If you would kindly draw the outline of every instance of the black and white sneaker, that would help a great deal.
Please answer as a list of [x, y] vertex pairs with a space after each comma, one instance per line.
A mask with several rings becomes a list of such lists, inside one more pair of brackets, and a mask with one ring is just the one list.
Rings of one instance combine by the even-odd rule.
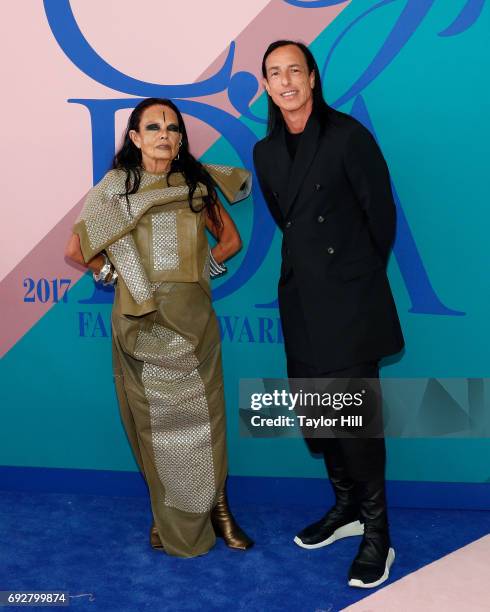
[[306, 549], [317, 549], [331, 544], [336, 541], [346, 537], [362, 535], [364, 532], [364, 526], [358, 519], [359, 514], [358, 511], [347, 510], [341, 511], [334, 507], [320, 520], [308, 526], [298, 533], [294, 540], [297, 545]]
[[389, 537], [385, 534], [376, 534], [367, 532], [363, 538], [358, 553], [351, 566], [348, 578], [348, 585], [353, 587], [364, 588], [374, 588], [385, 582], [389, 577], [390, 570], [395, 558], [395, 551], [389, 544]]

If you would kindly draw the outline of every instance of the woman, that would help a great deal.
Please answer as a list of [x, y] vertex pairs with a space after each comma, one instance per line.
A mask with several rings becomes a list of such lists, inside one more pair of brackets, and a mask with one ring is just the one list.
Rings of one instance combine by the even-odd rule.
[[[225, 417], [219, 330], [211, 302], [209, 277], [226, 271], [222, 262], [240, 250], [241, 242], [235, 225], [217, 198], [215, 184], [232, 203], [246, 197], [250, 191], [250, 173], [241, 169], [222, 166], [203, 166], [191, 155], [183, 119], [177, 107], [170, 100], [151, 98], [139, 103], [130, 116], [122, 147], [113, 160], [113, 168], [89, 193], [66, 250], [67, 257], [92, 269], [95, 280], [116, 285], [112, 322], [114, 376], [122, 419], [135, 456], [149, 488], [154, 522], [150, 535], [151, 545], [173, 555], [189, 557], [206, 553], [214, 544], [216, 535], [222, 536], [231, 548], [245, 549], [254, 544], [235, 522], [228, 508], [224, 488], [227, 471]], [[218, 241], [210, 252], [205, 233], [206, 226]]]

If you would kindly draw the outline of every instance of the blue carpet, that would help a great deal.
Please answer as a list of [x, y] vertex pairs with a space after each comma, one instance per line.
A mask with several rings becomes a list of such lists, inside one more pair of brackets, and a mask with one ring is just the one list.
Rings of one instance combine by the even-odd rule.
[[[286, 611], [336, 611], [370, 594], [346, 586], [346, 575], [360, 538], [350, 538], [323, 549], [308, 552], [291, 543], [295, 532], [321, 515], [325, 508], [313, 508], [243, 505], [234, 508], [236, 516], [256, 542], [254, 549], [244, 553], [227, 549], [221, 539], [209, 554], [195, 559], [177, 559], [152, 550], [147, 543], [150, 515], [147, 501], [138, 497], [131, 498], [64, 494], [0, 492], [0, 590], [65, 590], [71, 594], [70, 609], [138, 612], [142, 610], [162, 611], [209, 610]], [[490, 511], [407, 509], [391, 510], [392, 537], [397, 555], [391, 576], [395, 580], [490, 532]]]

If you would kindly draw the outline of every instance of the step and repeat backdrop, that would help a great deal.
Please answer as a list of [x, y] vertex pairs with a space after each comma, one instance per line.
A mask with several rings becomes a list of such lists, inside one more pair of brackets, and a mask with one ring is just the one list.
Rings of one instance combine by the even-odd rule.
[[[407, 343], [405, 352], [383, 363], [382, 377], [426, 380], [419, 390], [406, 397], [403, 409], [416, 415], [424, 403], [424, 389], [432, 388], [432, 408], [440, 420], [460, 413], [463, 418], [488, 406], [490, 278], [489, 269], [488, 144], [490, 140], [489, 34], [490, 6], [486, 0], [286, 0], [202, 1], [119, 0], [32, 0], [2, 4], [3, 99], [2, 252], [0, 265], [2, 422], [0, 430], [0, 465], [122, 470], [137, 470], [119, 418], [112, 378], [110, 324], [113, 291], [96, 287], [91, 276], [64, 259], [64, 247], [88, 189], [106, 173], [131, 109], [145, 96], [171, 97], [184, 113], [194, 154], [205, 162], [243, 166], [253, 171], [252, 148], [265, 133], [266, 99], [261, 83], [260, 66], [263, 52], [271, 41], [287, 37], [307, 43], [317, 59], [328, 103], [362, 121], [376, 137], [388, 161], [398, 210], [397, 238], [388, 269]], [[323, 477], [323, 463], [310, 455], [301, 439], [243, 436], [239, 426], [239, 379], [285, 377], [284, 347], [277, 304], [280, 239], [255, 180], [250, 198], [228, 208], [241, 233], [244, 249], [230, 262], [228, 274], [213, 283], [214, 302], [222, 334], [231, 475]], [[459, 435], [457, 424], [436, 435], [389, 437], [388, 478], [402, 480], [481, 482], [490, 480], [489, 441], [482, 429], [479, 435]]]

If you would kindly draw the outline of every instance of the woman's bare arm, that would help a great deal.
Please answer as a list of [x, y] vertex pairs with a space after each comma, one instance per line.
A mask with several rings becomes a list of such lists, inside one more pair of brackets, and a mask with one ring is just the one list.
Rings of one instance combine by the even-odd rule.
[[104, 263], [104, 259], [102, 255], [97, 255], [87, 263], [84, 260], [82, 253], [78, 234], [72, 234], [65, 249], [65, 256], [81, 266], [86, 267], [97, 273], [99, 273]]
[[218, 242], [212, 249], [212, 254], [217, 263], [221, 263], [230, 258], [241, 249], [242, 243], [239, 233], [232, 219], [218, 200], [219, 217], [222, 223], [221, 228], [216, 228], [209, 216], [206, 216], [206, 227], [216, 239]]

